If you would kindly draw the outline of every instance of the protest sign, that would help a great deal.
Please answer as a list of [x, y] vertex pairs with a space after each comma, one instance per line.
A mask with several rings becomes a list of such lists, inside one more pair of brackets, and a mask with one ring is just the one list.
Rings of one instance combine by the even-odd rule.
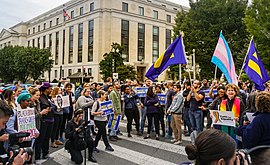
[[103, 102], [100, 103], [101, 109], [103, 112], [103, 116], [106, 116], [113, 113], [113, 104], [111, 100]]
[[160, 105], [165, 105], [166, 101], [166, 94], [157, 94], [158, 96]]
[[111, 128], [114, 117], [114, 114], [111, 114], [109, 115], [108, 126], [106, 126], [110, 129]]
[[116, 120], [114, 126], [114, 130], [117, 131], [118, 130], [121, 118], [121, 115], [118, 115], [116, 118]]
[[222, 111], [214, 110], [210, 110], [210, 112], [212, 116], [212, 120], [213, 124], [218, 125], [230, 126], [235, 127], [235, 121], [233, 112], [229, 111]]
[[63, 96], [62, 99], [62, 108], [65, 108], [70, 106], [70, 103], [69, 96]]
[[139, 88], [135, 88], [136, 92], [136, 94], [140, 97], [146, 97], [146, 95], [148, 88], [146, 87], [137, 87]]
[[20, 109], [22, 108], [18, 107], [17, 112], [17, 118], [18, 128], [18, 132], [29, 132], [30, 134], [30, 136], [23, 139], [25, 140], [30, 138], [34, 138], [35, 137], [36, 129], [35, 116], [35, 112], [34, 108]]
[[[205, 94], [204, 102], [212, 102], [213, 100], [209, 95], [210, 90], [203, 90], [203, 91]], [[215, 95], [217, 95], [218, 91], [215, 89], [211, 92]]]
[[249, 121], [252, 122], [255, 117], [255, 116], [252, 115], [255, 113], [251, 113], [247, 112], [246, 114]]

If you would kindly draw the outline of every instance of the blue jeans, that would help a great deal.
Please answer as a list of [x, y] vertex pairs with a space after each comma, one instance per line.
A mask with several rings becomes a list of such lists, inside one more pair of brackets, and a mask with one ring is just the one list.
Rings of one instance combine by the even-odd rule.
[[146, 118], [147, 108], [145, 105], [144, 108], [141, 109], [141, 116], [142, 114], [141, 121], [141, 126], [140, 124], [141, 128], [140, 126], [140, 132], [142, 132], [143, 134], [144, 130], [145, 122]]
[[201, 110], [191, 111], [190, 109], [189, 114], [190, 121], [193, 131], [196, 130], [197, 132], [198, 135], [203, 129], [202, 124], [203, 117], [203, 114]]
[[168, 129], [167, 130], [168, 136], [172, 136], [172, 130], [171, 126], [172, 116], [170, 113], [169, 115], [167, 115]]
[[189, 110], [190, 112], [189, 108], [186, 107], [184, 113], [184, 119], [185, 123], [188, 128], [188, 132], [191, 133], [192, 132], [190, 119], [189, 114]]

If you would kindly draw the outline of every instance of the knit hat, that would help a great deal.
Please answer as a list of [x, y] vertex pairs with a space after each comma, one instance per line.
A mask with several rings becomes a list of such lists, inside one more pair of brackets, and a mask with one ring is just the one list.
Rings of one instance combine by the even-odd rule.
[[20, 105], [21, 101], [24, 101], [31, 98], [31, 94], [27, 93], [22, 93], [18, 96], [17, 101]]

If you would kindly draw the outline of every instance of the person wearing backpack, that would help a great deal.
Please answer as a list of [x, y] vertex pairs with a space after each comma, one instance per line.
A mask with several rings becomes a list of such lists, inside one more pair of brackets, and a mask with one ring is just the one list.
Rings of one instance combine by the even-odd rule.
[[104, 90], [100, 90], [98, 93], [98, 97], [99, 97], [94, 103], [93, 105], [91, 114], [94, 115], [94, 120], [95, 124], [98, 129], [98, 132], [95, 139], [94, 150], [98, 152], [100, 151], [97, 149], [98, 143], [102, 136], [102, 138], [104, 143], [106, 147], [105, 150], [108, 151], [114, 151], [114, 150], [110, 145], [108, 141], [106, 132], [107, 132], [106, 128], [107, 120], [107, 116], [103, 116], [103, 112], [100, 105], [101, 102], [104, 102], [107, 96], [106, 97], [106, 93]]
[[174, 139], [170, 141], [175, 143], [173, 144], [179, 145], [177, 144], [182, 144], [182, 130], [181, 126], [182, 120], [182, 112], [184, 105], [184, 100], [183, 95], [182, 97], [180, 90], [181, 92], [181, 87], [178, 83], [177, 85], [174, 85], [174, 89], [175, 95], [173, 99], [172, 103], [167, 112], [168, 114], [171, 113], [172, 115], [172, 121], [171, 125], [173, 130], [174, 136], [175, 139]]

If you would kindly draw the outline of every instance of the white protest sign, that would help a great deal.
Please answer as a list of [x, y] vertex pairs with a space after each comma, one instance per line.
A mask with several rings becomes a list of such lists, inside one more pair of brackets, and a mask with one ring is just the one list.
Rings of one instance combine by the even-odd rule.
[[210, 110], [210, 112], [212, 116], [212, 123], [216, 125], [220, 125], [229, 126], [235, 127], [235, 121], [233, 112], [229, 111], [222, 111], [214, 110]]
[[68, 94], [67, 96], [63, 96], [62, 99], [62, 108], [69, 107], [70, 106], [70, 102]]
[[246, 114], [249, 121], [252, 122], [255, 117], [255, 116], [252, 115], [255, 113], [251, 113], [247, 112]]
[[18, 106], [17, 113], [17, 118], [18, 128], [18, 132], [29, 132], [31, 136], [24, 138], [24, 140], [26, 139], [35, 137], [36, 126], [35, 119], [35, 112], [34, 108], [22, 109], [19, 107]]

